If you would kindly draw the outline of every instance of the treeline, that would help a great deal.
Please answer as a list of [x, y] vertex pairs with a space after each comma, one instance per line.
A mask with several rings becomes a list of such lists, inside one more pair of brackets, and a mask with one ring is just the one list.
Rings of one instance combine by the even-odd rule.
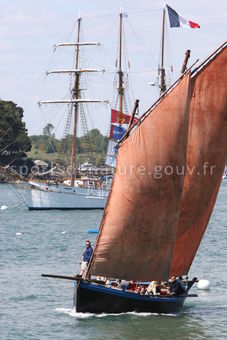
[[[40, 151], [48, 153], [60, 153], [65, 152], [69, 149], [71, 150], [73, 140], [73, 136], [69, 135], [65, 138], [61, 139], [57, 139], [54, 135], [34, 135], [29, 137], [31, 141], [32, 146], [34, 149], [36, 154], [40, 152]], [[93, 152], [97, 153], [102, 152], [106, 152], [108, 143], [108, 137], [102, 135], [98, 129], [92, 129], [87, 135], [80, 137], [76, 137], [76, 149], [78, 153], [86, 153]]]
[[[65, 138], [61, 139], [57, 139], [54, 135], [34, 135], [30, 137], [32, 146], [32, 150], [28, 155], [34, 159], [41, 159], [47, 161], [54, 160], [57, 162], [68, 163], [71, 155], [71, 151], [73, 140], [73, 136], [69, 135]], [[108, 137], [102, 135], [98, 129], [93, 129], [84, 136], [76, 138], [76, 153], [78, 157], [78, 162], [82, 163], [88, 160], [92, 161], [96, 165], [103, 165], [105, 160], [107, 149], [108, 141]]]
[[25, 154], [31, 150], [31, 142], [28, 136], [27, 131], [25, 124], [22, 120], [23, 116], [23, 109], [11, 101], [6, 101], [0, 100], [0, 165], [17, 164], [21, 164], [30, 163]]

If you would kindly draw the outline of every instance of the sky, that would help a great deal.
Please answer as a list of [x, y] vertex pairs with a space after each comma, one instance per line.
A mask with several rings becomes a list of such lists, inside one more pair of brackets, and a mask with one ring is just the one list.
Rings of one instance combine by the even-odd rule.
[[[85, 89], [83, 97], [90, 98], [109, 100], [109, 104], [91, 104], [86, 112], [88, 129], [98, 128], [103, 134], [107, 134], [110, 126], [110, 113], [111, 107], [116, 107], [115, 68], [118, 40], [120, 6], [129, 16], [124, 18], [124, 46], [123, 69], [128, 71], [127, 90], [127, 108], [130, 113], [136, 98], [140, 100], [140, 115], [148, 108], [158, 96], [160, 91], [158, 87], [149, 85], [149, 83], [156, 83], [158, 66], [160, 62], [160, 51], [163, 1], [157, 0], [123, 0], [119, 1], [89, 0], [35, 0], [0, 0], [0, 99], [5, 100], [12, 100], [24, 109], [24, 118], [29, 135], [42, 133], [43, 127], [48, 123], [52, 123], [57, 137], [62, 138], [64, 131], [68, 108], [64, 105], [43, 106], [40, 109], [36, 102], [40, 100], [69, 98], [69, 77], [64, 75], [45, 75], [46, 70], [73, 68], [74, 56], [73, 48], [58, 48], [54, 53], [53, 44], [58, 43], [75, 41], [78, 15], [82, 16], [82, 41], [95, 41], [103, 43], [100, 47], [88, 47], [83, 49], [81, 67], [105, 69], [104, 73], [88, 75], [82, 85]], [[191, 49], [191, 57], [189, 61], [189, 67], [197, 58], [201, 61], [226, 40], [227, 22], [227, 0], [184, 0], [169, 0], [167, 3], [182, 16], [199, 24], [201, 29], [169, 28], [168, 17], [166, 21], [165, 62], [167, 73], [167, 80], [169, 84], [179, 77], [186, 49]], [[79, 122], [79, 135], [83, 134], [81, 122]]]

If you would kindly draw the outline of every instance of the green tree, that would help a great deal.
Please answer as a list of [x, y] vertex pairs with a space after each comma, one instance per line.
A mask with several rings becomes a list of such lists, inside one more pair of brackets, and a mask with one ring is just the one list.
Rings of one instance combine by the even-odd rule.
[[27, 134], [27, 130], [25, 124], [22, 120], [23, 116], [23, 109], [11, 101], [6, 101], [0, 100], [0, 164], [4, 164], [3, 165], [20, 160], [26, 157], [26, 152], [31, 151], [31, 143], [29, 138]]
[[93, 151], [98, 153], [102, 153], [107, 151], [107, 147], [109, 139], [107, 136], [103, 136], [98, 129], [92, 129], [89, 133], [89, 137], [92, 145], [93, 147]]

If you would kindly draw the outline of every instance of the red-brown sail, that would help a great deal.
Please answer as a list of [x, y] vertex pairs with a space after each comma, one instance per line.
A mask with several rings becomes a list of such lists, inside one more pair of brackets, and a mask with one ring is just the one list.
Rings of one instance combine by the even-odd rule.
[[116, 170], [110, 196], [104, 214], [95, 248], [94, 255], [89, 270], [90, 274], [124, 279], [141, 280], [168, 280], [172, 255], [176, 234], [176, 223], [179, 217], [184, 177], [178, 175], [176, 169], [186, 166], [186, 159], [189, 105], [188, 99], [189, 93], [190, 76], [186, 75], [179, 83], [144, 120], [141, 124], [122, 145], [119, 150]]
[[171, 275], [177, 276], [187, 274], [189, 270], [210, 218], [215, 203], [227, 157], [227, 52], [226, 43], [221, 50], [211, 58], [195, 76], [192, 80], [192, 96], [190, 106], [189, 131], [187, 157], [187, 164], [180, 217], [179, 219], [177, 237], [173, 257], [171, 269]]

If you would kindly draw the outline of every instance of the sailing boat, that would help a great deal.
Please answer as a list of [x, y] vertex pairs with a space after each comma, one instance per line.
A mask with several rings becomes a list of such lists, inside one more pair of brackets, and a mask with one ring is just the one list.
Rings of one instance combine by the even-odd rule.
[[106, 313], [117, 313], [134, 311], [145, 312], [171, 313], [179, 310], [187, 297], [192, 296], [188, 292], [195, 280], [189, 282], [187, 293], [177, 296], [164, 296], [142, 295], [129, 290], [113, 288], [92, 278], [101, 277], [135, 281], [145, 285], [147, 281], [168, 281], [171, 276], [182, 276], [187, 275], [209, 221], [215, 203], [227, 157], [227, 79], [226, 75], [227, 55], [227, 42], [225, 42], [198, 67], [183, 74], [131, 128], [130, 136], [124, 135], [119, 146], [116, 170], [111, 189], [100, 226], [94, 250], [85, 279], [75, 278], [78, 282], [75, 290], [74, 301], [77, 312]]
[[104, 313], [141, 312], [172, 313], [181, 309], [186, 298], [198, 296], [189, 292], [196, 279], [188, 281], [186, 293], [178, 295], [146, 295], [140, 294], [129, 288], [116, 288], [106, 283], [110, 280], [132, 281], [145, 287], [152, 281], [160, 281], [169, 282], [170, 277], [187, 276], [211, 216], [222, 179], [227, 157], [227, 79], [226, 75], [227, 55], [227, 41], [197, 67], [191, 67], [169, 88], [164, 90], [160, 97], [127, 131], [117, 144], [118, 153], [116, 170], [99, 229], [93, 254], [85, 278], [43, 274], [44, 277], [53, 277], [78, 281], [74, 293], [74, 304], [77, 312]]
[[[97, 45], [100, 43], [94, 42], [80, 42], [81, 18], [78, 18], [77, 43], [65, 43], [56, 45], [61, 47], [72, 46], [76, 46], [76, 61], [75, 70], [63, 70], [49, 71], [48, 74], [53, 73], [70, 73], [75, 75], [73, 94], [72, 100], [51, 100], [41, 101], [40, 104], [74, 104], [74, 124], [72, 150], [71, 161], [71, 179], [64, 181], [64, 183], [50, 184], [31, 181], [28, 183], [27, 196], [28, 206], [30, 210], [53, 209], [104, 209], [109, 191], [109, 187], [99, 179], [95, 180], [92, 178], [75, 178], [76, 168], [75, 169], [76, 154], [76, 145], [77, 123], [79, 111], [79, 106], [85, 103], [103, 103], [103, 100], [98, 100], [82, 99], [80, 93], [80, 77], [82, 73], [91, 72], [100, 72], [100, 70], [94, 69], [79, 69], [80, 49], [81, 46], [88, 46]], [[122, 112], [124, 95], [123, 76], [124, 76], [121, 63], [122, 57], [122, 16], [120, 16], [120, 38], [119, 67], [118, 71], [119, 79], [118, 83], [119, 107], [119, 111], [116, 111], [116, 117], [122, 119], [130, 119], [130, 115], [124, 114]], [[111, 123], [116, 123], [111, 125], [111, 137], [120, 138], [125, 131], [125, 130], [121, 125], [122, 121], [115, 121], [111, 119]], [[117, 133], [116, 128], [120, 129], [120, 135]], [[107, 164], [112, 166], [113, 164], [107, 162]]]

